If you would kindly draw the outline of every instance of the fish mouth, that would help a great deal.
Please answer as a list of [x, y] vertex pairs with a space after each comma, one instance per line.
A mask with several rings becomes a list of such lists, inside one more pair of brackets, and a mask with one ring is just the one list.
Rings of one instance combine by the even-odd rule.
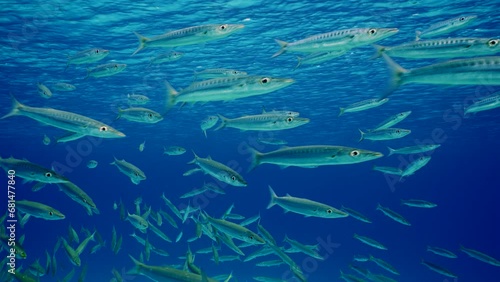
[[235, 30], [243, 29], [245, 26], [246, 25], [240, 24], [234, 24], [233, 27], [234, 31]]
[[120, 132], [116, 132], [115, 135], [115, 137], [120, 138], [126, 137], [126, 135], [124, 133]]
[[374, 157], [379, 158], [384, 156], [384, 154], [379, 152], [376, 152], [372, 154]]

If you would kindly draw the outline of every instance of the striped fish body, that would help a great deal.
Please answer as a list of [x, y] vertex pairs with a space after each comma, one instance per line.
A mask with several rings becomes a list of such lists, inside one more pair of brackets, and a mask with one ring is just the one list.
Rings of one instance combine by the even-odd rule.
[[226, 127], [230, 127], [235, 128], [242, 130], [250, 130], [267, 131], [282, 130], [294, 128], [305, 124], [309, 122], [309, 118], [296, 117], [282, 114], [264, 113], [265, 114], [245, 116], [237, 118], [231, 119], [226, 118], [221, 115], [218, 115], [222, 123], [215, 130]]
[[340, 111], [339, 116], [343, 115], [346, 112], [357, 112], [366, 110], [380, 106], [388, 102], [388, 98], [383, 98], [385, 99], [370, 99], [361, 101], [350, 105], [344, 108], [340, 108]]
[[96, 48], [92, 48], [94, 49], [90, 49], [82, 51], [70, 56], [68, 56], [68, 60], [67, 64], [79, 64], [92, 63], [100, 60], [109, 55], [109, 50], [100, 49]]
[[390, 117], [382, 122], [376, 126], [373, 130], [390, 128], [391, 127], [397, 124], [407, 118], [411, 113], [411, 111], [405, 111], [407, 112], [402, 112]]
[[37, 164], [32, 163], [27, 160], [16, 159], [12, 157], [6, 159], [0, 158], [0, 165], [6, 172], [9, 170], [14, 170], [17, 177], [23, 178], [25, 182], [35, 181], [43, 183], [62, 183], [70, 181], [65, 177], [56, 173], [56, 172], [50, 169], [45, 168]]
[[123, 71], [127, 66], [126, 64], [110, 63], [106, 64], [100, 65], [87, 71], [87, 75], [85, 78], [91, 77], [95, 77], [95, 78], [111, 76], [119, 73]]
[[461, 16], [447, 20], [436, 23], [430, 26], [426, 30], [422, 31], [416, 31], [416, 40], [419, 40], [421, 38], [425, 38], [437, 36], [443, 34], [452, 32], [466, 27], [470, 25], [477, 17], [476, 15], [471, 15], [469, 16]]
[[210, 157], [206, 158], [201, 158], [194, 154], [195, 158], [188, 164], [194, 164], [198, 165], [203, 172], [210, 175], [215, 178], [230, 185], [234, 186], [243, 187], [247, 186], [247, 183], [240, 174], [235, 171], [227, 166], [223, 164], [213, 160]]
[[398, 222], [404, 225], [411, 226], [411, 225], [404, 217], [388, 208], [384, 207], [379, 204], [378, 204], [376, 209], [381, 211], [383, 214], [397, 222]]
[[118, 170], [130, 178], [130, 179], [134, 184], [138, 185], [141, 181], [146, 179], [146, 176], [143, 171], [134, 165], [124, 160], [119, 160], [115, 157], [113, 162], [109, 164], [114, 165], [118, 168]]
[[48, 220], [62, 220], [66, 216], [59, 211], [51, 207], [41, 203], [37, 202], [30, 201], [24, 200], [16, 201], [16, 209], [31, 216]]
[[472, 113], [494, 109], [500, 107], [500, 95], [493, 95], [483, 99], [473, 103], [473, 104], [466, 108], [465, 109], [465, 114]]
[[88, 215], [92, 215], [93, 213], [98, 214], [100, 213], [96, 205], [88, 194], [79, 187], [71, 182], [62, 183], [58, 184], [59, 189], [63, 192], [74, 201], [83, 206], [86, 210]]
[[431, 157], [427, 157], [421, 157], [415, 161], [409, 164], [404, 170], [401, 176], [404, 177], [409, 176], [413, 174], [418, 170], [425, 166], [431, 159]]
[[230, 237], [235, 238], [242, 241], [254, 244], [265, 244], [264, 240], [255, 233], [247, 228], [232, 222], [224, 220], [218, 219], [213, 218], [205, 214], [204, 215], [208, 222], [218, 230], [224, 233]]

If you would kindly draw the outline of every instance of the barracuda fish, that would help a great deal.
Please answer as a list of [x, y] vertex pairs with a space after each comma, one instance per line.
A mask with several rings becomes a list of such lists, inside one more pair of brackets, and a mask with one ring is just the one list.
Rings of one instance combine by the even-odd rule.
[[64, 83], [60, 82], [58, 83], [54, 83], [56, 84], [52, 85], [52, 89], [56, 91], [67, 92], [76, 90], [76, 86], [68, 83]]
[[351, 282], [365, 282], [365, 280], [350, 274], [345, 274], [341, 269], [340, 271], [340, 278], [344, 280], [344, 281]]
[[233, 238], [256, 245], [261, 244], [265, 244], [265, 241], [255, 233], [245, 227], [239, 225], [235, 223], [228, 221], [214, 218], [210, 217], [207, 213], [202, 212], [201, 214], [205, 220], [209, 223], [220, 232], [224, 233], [230, 237]]
[[378, 171], [382, 172], [386, 174], [389, 174], [401, 176], [403, 174], [403, 170], [399, 168], [395, 167], [380, 166], [376, 166], [374, 165], [372, 169], [376, 171]]
[[139, 229], [143, 233], [148, 229], [149, 225], [148, 221], [139, 215], [133, 214], [131, 214], [127, 212], [127, 216], [126, 220], [128, 220], [135, 228]]
[[258, 115], [253, 115], [238, 117], [240, 118], [229, 119], [219, 114], [219, 118], [221, 122], [215, 130], [227, 127], [237, 128], [243, 131], [249, 130], [266, 131], [284, 130], [289, 129], [295, 128], [308, 123], [311, 121], [307, 118], [295, 117], [287, 115], [274, 114], [270, 113], [265, 113]]
[[271, 186], [268, 186], [271, 195], [271, 199], [267, 209], [269, 209], [276, 204], [283, 208], [285, 211], [285, 213], [290, 211], [296, 213], [304, 215], [306, 217], [335, 218], [341, 218], [349, 216], [344, 212], [327, 205], [307, 199], [294, 197], [287, 195], [283, 197], [278, 197], [275, 193]]
[[189, 27], [177, 30], [171, 31], [161, 35], [148, 38], [143, 36], [136, 32], [134, 32], [139, 41], [139, 46], [135, 52], [131, 55], [134, 55], [146, 47], [156, 47], [171, 48], [181, 46], [197, 44], [209, 41], [220, 39], [228, 36], [244, 28], [244, 25], [238, 24], [207, 24], [209, 25], [204, 25]]
[[279, 40], [274, 40], [280, 45], [281, 49], [271, 57], [276, 57], [288, 51], [293, 52], [313, 53], [320, 52], [325, 52], [343, 50], [348, 50], [360, 46], [370, 44], [396, 34], [399, 30], [395, 28], [355, 28], [351, 29], [339, 30], [321, 34], [311, 36], [291, 43]]
[[396, 275], [400, 275], [400, 273], [391, 265], [387, 262], [379, 258], [374, 257], [370, 255], [370, 261], [374, 262], [375, 263], [382, 268]]
[[479, 112], [494, 109], [500, 107], [500, 95], [492, 95], [485, 98], [475, 102], [471, 105], [470, 106], [465, 108], [464, 110], [464, 114], [476, 113]]
[[402, 138], [411, 133], [411, 130], [404, 129], [398, 128], [388, 128], [384, 129], [380, 129], [363, 132], [362, 130], [358, 129], [361, 135], [360, 139], [357, 141], [360, 142], [365, 139], [375, 141], [390, 140]]
[[431, 270], [438, 273], [448, 277], [454, 278], [458, 278], [458, 276], [447, 269], [444, 268], [438, 265], [422, 260], [421, 263], [422, 264], [429, 268]]
[[258, 142], [263, 144], [272, 145], [285, 145], [289, 143], [285, 140], [277, 139], [272, 138], [274, 139], [267, 138], [265, 139], [261, 138], [260, 138], [256, 140], [258, 141]]
[[201, 121], [200, 126], [206, 138], [207, 138], [207, 134], [206, 131], [211, 128], [215, 126], [219, 119], [217, 116], [208, 116], [203, 120]]
[[374, 45], [376, 51], [375, 58], [381, 57], [384, 52], [391, 57], [400, 57], [410, 59], [438, 58], [443, 59], [443, 58], [470, 57], [492, 55], [500, 52], [500, 39], [480, 38], [449, 38], [445, 39], [441, 39], [409, 42], [398, 46], [394, 46], [390, 47], [386, 46]]
[[405, 111], [407, 112], [402, 112], [390, 117], [377, 125], [373, 130], [384, 129], [390, 128], [391, 127], [397, 124], [407, 118], [412, 112], [410, 111]]
[[403, 171], [402, 175], [401, 173], [401, 178], [409, 176], [413, 174], [417, 171], [425, 166], [431, 159], [432, 158], [428, 156], [426, 157], [421, 157], [408, 165]]
[[168, 147], [164, 147], [164, 151], [163, 154], [170, 155], [170, 156], [177, 155], [181, 155], [185, 153], [186, 151], [186, 149], [182, 147], [178, 146], [170, 146]]
[[429, 144], [427, 145], [419, 145], [401, 148], [399, 149], [395, 149], [388, 147], [389, 153], [388, 157], [389, 156], [396, 154], [415, 154], [422, 153], [434, 150], [440, 147], [442, 145], [438, 144]]
[[36, 277], [41, 277], [45, 276], [46, 272], [45, 268], [41, 265], [39, 259], [36, 259], [34, 263], [30, 264], [28, 268], [29, 272]]
[[123, 118], [127, 120], [135, 122], [153, 124], [163, 120], [163, 116], [159, 113], [155, 111], [146, 108], [136, 107], [132, 107], [134, 108], [123, 109], [119, 108], [118, 111], [118, 116], [115, 118], [118, 119]]
[[47, 99], [52, 97], [52, 93], [50, 89], [46, 86], [43, 84], [38, 82], [37, 84], [38, 92], [40, 96]]
[[134, 94], [127, 94], [128, 104], [132, 106], [141, 105], [149, 104], [150, 100], [147, 96], [139, 94]]
[[96, 48], [92, 48], [94, 49], [90, 49], [82, 51], [70, 56], [68, 56], [68, 60], [67, 64], [66, 69], [72, 64], [82, 64], [93, 63], [98, 61], [109, 55], [109, 50], [102, 49]]
[[298, 61], [298, 63], [294, 69], [297, 69], [299, 66], [304, 65], [308, 65], [319, 64], [324, 62], [338, 57], [343, 55], [343, 54], [347, 53], [348, 50], [334, 50], [336, 51], [322, 52], [318, 52], [312, 53], [304, 57], [297, 57]]
[[25, 214], [21, 221], [21, 225], [23, 225], [27, 222], [30, 217], [34, 217], [43, 219], [48, 220], [60, 220], [65, 219], [65, 215], [59, 211], [47, 205], [38, 202], [23, 200], [19, 201], [19, 199], [16, 203], [16, 209], [20, 212]]
[[486, 263], [490, 264], [494, 266], [500, 266], [500, 261], [494, 258], [476, 250], [472, 249], [465, 248], [464, 246], [460, 245], [460, 250], [465, 253], [471, 257]]
[[78, 139], [87, 135], [104, 138], [120, 138], [126, 135], [110, 126], [96, 120], [74, 113], [48, 108], [39, 108], [27, 106], [22, 104], [15, 99], [12, 95], [12, 107], [11, 112], [1, 118], [0, 119], [9, 118], [7, 117], [22, 115], [38, 121], [45, 124], [75, 133], [70, 136], [59, 139], [56, 142], [64, 142]]
[[379, 204], [377, 204], [377, 206], [376, 210], [380, 210], [383, 214], [397, 222], [402, 224], [404, 225], [411, 226], [411, 224], [401, 215], [397, 213], [386, 207], [384, 207]]
[[401, 204], [404, 205], [411, 207], [424, 208], [433, 208], [437, 206], [437, 204], [426, 201], [424, 200], [410, 199], [408, 200], [401, 200]]
[[287, 242], [294, 249], [298, 250], [303, 253], [307, 255], [320, 260], [324, 260], [324, 256], [323, 258], [317, 251], [317, 245], [312, 248], [303, 244], [298, 242], [298, 241], [291, 239], [286, 235], [285, 234], [284, 242]]
[[168, 108], [178, 103], [191, 103], [217, 101], [227, 101], [254, 96], [261, 95], [272, 92], [291, 85], [295, 82], [293, 79], [285, 78], [276, 78], [260, 76], [238, 76], [234, 77], [216, 78], [192, 83], [192, 84], [178, 93], [169, 83], [165, 81], [167, 92], [167, 100]]
[[379, 158], [383, 156], [382, 153], [371, 151], [341, 146], [319, 145], [311, 145], [309, 146], [287, 147], [266, 153], [261, 153], [252, 148], [248, 148], [252, 154], [252, 163], [249, 169], [249, 172], [258, 165], [266, 163], [278, 165], [284, 168], [291, 166], [296, 166], [306, 168], [313, 168], [325, 165], [339, 165], [359, 163]]
[[89, 69], [88, 68], [86, 77], [83, 79], [87, 79], [89, 77], [93, 77], [97, 78], [111, 76], [119, 73], [123, 71], [127, 66], [126, 64], [110, 63], [106, 64], [103, 64], [91, 69]]
[[239, 187], [243, 187], [247, 186], [247, 183], [240, 174], [235, 171], [227, 166], [223, 164], [213, 160], [210, 157], [206, 158], [200, 158], [193, 152], [195, 158], [187, 164], [194, 164], [199, 166], [200, 170], [206, 174], [208, 174], [220, 181], [224, 182], [230, 185]]
[[10, 249], [14, 249], [16, 258], [21, 259], [25, 259], [27, 258], [27, 254], [20, 241], [18, 240], [13, 240], [7, 235], [0, 232], [0, 243], [2, 247], [0, 250], [4, 249], [9, 251], [10, 253]]
[[62, 241], [63, 246], [70, 261], [73, 265], [77, 266], [81, 266], [81, 260], [79, 255], [68, 243], [64, 238], [60, 237], [60, 239], [58, 240]]
[[344, 206], [341, 206], [341, 210], [347, 213], [348, 213], [349, 216], [351, 216], [356, 219], [363, 222], [368, 223], [372, 223], [370, 219], [367, 218], [367, 217], [360, 213], [352, 209], [348, 208]]
[[226, 69], [220, 68], [218, 69], [207, 69], [199, 72], [195, 72], [195, 79], [201, 78], [204, 79], [209, 79], [223, 77], [243, 76], [247, 76], [248, 74], [247, 72], [230, 69]]
[[369, 257], [361, 255], [354, 255], [354, 256], [353, 260], [356, 261], [361, 262], [365, 262], [369, 261]]
[[161, 54], [151, 59], [149, 65], [147, 66], [150, 66], [152, 64], [160, 64], [162, 63], [175, 61], [183, 57], [184, 53], [172, 51], [172, 52]]
[[137, 185], [142, 181], [146, 179], [146, 176], [143, 171], [134, 165], [128, 162], [123, 159], [119, 160], [115, 157], [114, 156], [114, 161], [109, 164], [114, 165], [118, 168], [118, 170], [130, 178], [131, 182]]
[[427, 251], [431, 252], [437, 255], [449, 258], [457, 258], [457, 255], [450, 251], [439, 247], [427, 246]]
[[267, 261], [263, 261], [255, 264], [255, 266], [263, 267], [267, 267], [278, 266], [284, 264], [286, 264], [281, 260], [271, 260]]
[[65, 177], [56, 173], [55, 171], [46, 168], [37, 164], [32, 163], [25, 159], [22, 160], [11, 157], [5, 159], [0, 157], [0, 167], [4, 169], [6, 173], [10, 170], [14, 170], [16, 177], [24, 178], [23, 179], [24, 182], [29, 182], [34, 181], [44, 183], [62, 183], [70, 181]]
[[379, 242], [367, 237], [363, 236], [361, 236], [355, 233], [353, 237], [358, 240], [365, 244], [375, 248], [383, 250], [387, 250], [387, 248]]
[[364, 277], [368, 278], [369, 274], [370, 276], [370, 271], [368, 270], [355, 265], [350, 264], [349, 267], [351, 269], [359, 274]]
[[[90, 196], [88, 194], [75, 184], [69, 181], [67, 182], [57, 183], [59, 190], [65, 193], [71, 199], [79, 204], [84, 207], [88, 215], [91, 216], [94, 214], [100, 214], [100, 212]], [[36, 187], [36, 191], [37, 191], [45, 187], [40, 185]]]
[[389, 88], [381, 98], [387, 97], [395, 91], [401, 85], [412, 83], [448, 85], [500, 85], [500, 56], [480, 57], [451, 60], [409, 70], [402, 68], [387, 55], [382, 54], [392, 73], [391, 84]]
[[425, 38], [432, 37], [458, 30], [466, 27], [470, 25], [478, 17], [475, 15], [471, 15], [469, 16], [461, 16], [447, 20], [436, 23], [432, 25], [424, 31], [416, 31], [416, 40], [419, 40], [421, 38]]
[[252, 278], [257, 281], [264, 282], [286, 282], [286, 280], [281, 279], [277, 278], [261, 276], [253, 276]]
[[373, 108], [378, 107], [384, 104], [389, 101], [388, 97], [383, 99], [370, 99], [361, 101], [350, 105], [344, 108], [340, 107], [339, 117], [345, 113], [348, 112], [357, 112], [367, 110]]

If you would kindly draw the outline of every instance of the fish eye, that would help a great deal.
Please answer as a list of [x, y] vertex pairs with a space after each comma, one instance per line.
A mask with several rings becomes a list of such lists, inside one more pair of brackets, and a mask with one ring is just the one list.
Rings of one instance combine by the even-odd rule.
[[148, 113], [148, 117], [151, 118], [153, 117], [152, 113]]
[[465, 20], [465, 17], [462, 17], [458, 20], [463, 21]]
[[236, 178], [233, 174], [233, 176], [231, 176], [231, 178], [234, 182], [236, 179]]
[[118, 65], [116, 64], [115, 63], [114, 68], [118, 68]]
[[371, 29], [368, 31], [370, 35], [371, 33], [372, 35], [376, 33], [378, 31], [375, 29]]
[[52, 210], [51, 212], [50, 210], [49, 215], [52, 216], [53, 214]]
[[396, 130], [396, 133], [400, 133], [400, 130]]
[[350, 156], [355, 157], [359, 155], [361, 153], [357, 150], [354, 150], [350, 152]]
[[134, 172], [135, 177], [136, 176], [139, 176], [137, 172]]
[[52, 173], [48, 172], [46, 172], [45, 175], [47, 177], [52, 177]]
[[219, 29], [224, 30], [228, 27], [227, 26], [225, 23], [225, 25], [221, 25], [219, 28]]
[[99, 131], [104, 132], [108, 130], [106, 126], [101, 126], [99, 129]]
[[261, 81], [262, 84], [266, 84], [270, 82], [270, 79], [265, 77], [266, 78], [262, 78]]
[[332, 211], [331, 209], [327, 209], [326, 211], [329, 215], [330, 213], [331, 215]]
[[97, 55], [99, 53], [99, 49], [96, 49], [95, 52]]
[[289, 117], [285, 120], [288, 122], [292, 122], [293, 121], [293, 117]]
[[488, 43], [489, 46], [492, 47], [498, 45], [499, 41], [495, 39], [491, 40], [489, 40]]
[[252, 241], [254, 239], [253, 235], [250, 235], [249, 237]]

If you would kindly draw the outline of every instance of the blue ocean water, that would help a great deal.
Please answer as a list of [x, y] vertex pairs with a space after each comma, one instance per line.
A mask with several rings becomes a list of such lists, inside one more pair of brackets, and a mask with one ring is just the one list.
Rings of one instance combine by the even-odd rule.
[[[442, 86], [418, 84], [404, 85], [391, 96], [389, 102], [378, 108], [337, 117], [339, 108], [361, 100], [378, 97], [387, 87], [390, 75], [383, 59], [370, 59], [375, 52], [371, 46], [358, 47], [335, 59], [316, 65], [303, 65], [295, 70], [297, 53], [290, 52], [270, 59], [280, 49], [273, 39], [293, 41], [312, 35], [347, 28], [376, 27], [396, 27], [400, 32], [378, 43], [390, 46], [414, 40], [415, 30], [461, 15], [476, 14], [478, 18], [476, 24], [448, 35], [455, 37], [498, 37], [499, 1], [252, 1], [109, 1], [2, 1], [0, 25], [1, 36], [1, 115], [8, 114], [10, 107], [9, 93], [25, 104], [38, 107], [49, 107], [77, 113], [105, 122], [125, 133], [128, 137], [119, 139], [82, 139], [66, 143], [42, 144], [43, 136], [60, 137], [65, 132], [24, 117], [11, 117], [0, 121], [0, 157], [24, 158], [46, 167], [53, 166], [90, 195], [101, 212], [92, 216], [52, 185], [37, 192], [31, 192], [32, 183], [16, 183], [16, 199], [38, 201], [54, 207], [67, 215], [63, 221], [49, 221], [33, 218], [23, 228], [16, 228], [16, 236], [25, 235], [24, 247], [29, 258], [15, 262], [23, 271], [38, 258], [44, 266], [46, 249], [51, 253], [59, 237], [67, 237], [68, 226], [99, 231], [107, 245], [95, 254], [89, 254], [94, 241], [81, 256], [82, 265], [87, 265], [86, 281], [111, 281], [113, 267], [124, 275], [124, 281], [150, 281], [147, 277], [124, 274], [134, 266], [128, 255], [138, 258], [144, 248], [128, 235], [135, 231], [131, 224], [120, 220], [119, 211], [112, 208], [121, 199], [129, 213], [135, 211], [134, 200], [140, 196], [146, 205], [169, 212], [160, 196], [164, 193], [177, 207], [198, 206], [212, 216], [220, 216], [234, 203], [233, 212], [248, 217], [261, 214], [261, 222], [280, 244], [285, 235], [305, 244], [319, 244], [324, 260], [314, 260], [302, 254], [290, 254], [310, 281], [340, 281], [340, 271], [355, 274], [349, 268], [354, 255], [372, 255], [388, 261], [400, 272], [399, 276], [392, 275], [371, 262], [355, 264], [402, 281], [500, 281], [500, 268], [475, 260], [459, 250], [461, 244], [500, 259], [499, 231], [498, 148], [500, 110], [492, 110], [465, 117], [462, 109], [473, 100], [500, 90], [495, 86]], [[293, 78], [297, 81], [292, 86], [267, 94], [224, 103], [218, 102], [173, 108], [164, 115], [164, 120], [156, 124], [141, 124], [115, 118], [119, 107], [126, 107], [127, 93], [141, 93], [153, 100], [147, 107], [160, 112], [165, 110], [165, 88], [162, 81], [167, 80], [178, 90], [192, 83], [194, 72], [209, 68], [229, 68], [264, 76]], [[283, 169], [266, 163], [247, 173], [251, 160], [247, 145], [267, 153], [277, 146], [259, 144], [255, 141], [263, 136], [287, 140], [290, 146], [322, 144], [347, 146], [382, 152], [387, 156], [365, 163], [309, 169], [293, 167]], [[150, 37], [186, 27], [214, 23], [236, 23], [246, 25], [243, 30], [223, 39], [174, 49], [185, 54], [177, 61], [148, 67], [150, 57], [171, 49], [147, 48], [131, 57], [138, 44], [134, 31]], [[312, 122], [298, 128], [276, 132], [244, 132], [230, 128], [209, 132], [206, 139], [198, 126], [207, 115], [221, 114], [230, 118], [262, 112], [262, 108], [297, 111]], [[190, 200], [178, 197], [213, 180], [209, 175], [182, 176], [184, 172], [195, 167], [187, 164], [193, 157], [191, 151], [229, 165], [242, 174], [248, 183], [247, 187], [225, 187], [226, 194], [215, 197], [203, 195]], [[339, 209], [342, 205], [360, 211], [374, 222], [368, 225], [352, 218], [324, 219], [283, 212], [280, 207], [266, 208], [270, 198], [268, 184], [280, 195], [288, 194], [327, 203]], [[191, 243], [186, 241], [195, 235], [195, 224], [190, 219], [183, 224], [178, 220], [179, 230], [166, 223], [160, 228], [173, 240], [182, 230], [183, 236], [178, 243], [166, 243], [152, 233], [147, 235], [152, 244], [170, 253], [169, 258], [151, 254], [150, 265], [182, 265], [188, 246], [194, 251], [211, 246], [211, 240], [205, 236]], [[255, 261], [212, 262], [210, 254], [197, 254], [194, 262], [210, 276], [233, 273], [236, 281], [253, 281], [252, 276], [269, 276], [293, 282], [287, 266], [263, 268], [255, 265]], [[415, 174], [401, 181], [372, 170], [372, 166], [406, 166], [409, 157], [388, 156], [387, 145], [394, 148], [437, 142], [441, 147], [431, 154], [432, 160]], [[411, 134], [401, 139], [376, 142], [366, 140], [358, 143], [360, 129], [370, 128], [391, 115], [409, 110], [413, 113], [398, 126], [412, 130]], [[97, 64], [71, 66], [65, 71], [67, 56], [91, 48], [109, 49], [111, 54]], [[110, 164], [114, 156], [138, 165], [148, 178], [137, 186]], [[85, 79], [86, 68], [109, 62], [126, 63], [128, 68], [115, 76]], [[39, 281], [58, 281], [76, 267], [75, 282], [83, 268], [72, 265], [62, 249], [56, 253], [58, 265], [56, 276], [46, 275]], [[72, 92], [57, 92], [48, 100], [37, 94], [37, 81], [49, 86], [57, 82], [72, 83], [78, 88]], [[411, 227], [394, 222], [375, 209], [378, 203], [396, 210], [411, 222]], [[417, 209], [400, 205], [400, 199], [425, 199], [439, 205], [433, 209]], [[458, 278], [448, 278], [431, 271], [421, 264], [422, 259], [442, 266], [457, 274]], [[426, 251], [426, 245], [438, 246], [455, 252], [459, 258], [449, 260]], [[374, 249], [354, 239], [355, 233], [373, 238], [387, 246], [387, 251]], [[115, 256], [110, 248], [112, 225], [123, 238], [122, 249]], [[437, 61], [396, 59], [405, 69], [427, 65]], [[188, 152], [179, 156], [163, 156], [163, 146], [183, 146]], [[222, 245], [220, 255], [235, 255], [230, 249]], [[100, 163], [94, 170], [86, 167], [90, 159]], [[0, 204], [3, 210], [8, 200], [5, 192]], [[258, 247], [249, 247], [243, 251], [249, 255]], [[137, 147], [145, 141], [145, 149], [141, 153]], [[249, 229], [258, 231], [254, 223]], [[270, 256], [259, 260], [275, 259]]]

